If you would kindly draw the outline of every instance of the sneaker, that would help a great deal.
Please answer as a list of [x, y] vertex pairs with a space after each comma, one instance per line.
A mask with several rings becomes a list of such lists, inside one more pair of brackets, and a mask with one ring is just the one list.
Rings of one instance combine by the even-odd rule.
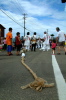
[[61, 55], [61, 53], [57, 53], [57, 55]]

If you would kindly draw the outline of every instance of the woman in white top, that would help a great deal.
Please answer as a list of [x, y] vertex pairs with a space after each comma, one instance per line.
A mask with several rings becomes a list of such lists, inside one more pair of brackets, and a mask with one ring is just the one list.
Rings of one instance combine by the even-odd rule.
[[50, 44], [49, 41], [50, 37], [48, 33], [46, 32], [44, 32], [43, 40], [44, 38], [43, 47], [41, 48], [43, 51], [47, 50], [47, 52], [50, 48]]
[[24, 43], [25, 49], [29, 51], [30, 49], [30, 43], [31, 37], [29, 32], [27, 32], [27, 34], [24, 38], [25, 42]]

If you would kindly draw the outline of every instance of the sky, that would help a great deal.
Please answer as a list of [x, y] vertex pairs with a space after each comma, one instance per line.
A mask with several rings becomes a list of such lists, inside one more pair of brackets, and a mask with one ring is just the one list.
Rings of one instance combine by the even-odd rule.
[[24, 15], [22, 14], [26, 14], [25, 17], [26, 17], [25, 20], [25, 25], [26, 31], [25, 29], [25, 34], [26, 36], [27, 32], [30, 32], [30, 35], [33, 35], [34, 32], [36, 32], [38, 37], [42, 37], [44, 33], [44, 31], [47, 31], [49, 35], [54, 34], [55, 36], [57, 35], [56, 28], [57, 27], [61, 27], [59, 28], [65, 32], [66, 32], [66, 3], [62, 3], [61, 0], [0, 0], [0, 24], [1, 24], [6, 28], [5, 31], [5, 36], [8, 31], [9, 27], [12, 27], [13, 28], [12, 35], [13, 33], [13, 37], [15, 37], [17, 32], [20, 32], [20, 35], [23, 36], [24, 36]]

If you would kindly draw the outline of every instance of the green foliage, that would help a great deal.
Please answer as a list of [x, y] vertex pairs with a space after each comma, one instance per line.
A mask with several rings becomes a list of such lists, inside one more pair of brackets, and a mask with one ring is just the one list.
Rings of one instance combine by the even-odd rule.
[[51, 36], [54, 36], [54, 34], [51, 34]]

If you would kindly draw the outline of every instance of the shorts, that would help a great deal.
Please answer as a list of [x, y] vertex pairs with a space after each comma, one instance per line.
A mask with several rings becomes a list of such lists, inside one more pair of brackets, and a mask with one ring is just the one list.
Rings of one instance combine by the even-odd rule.
[[63, 46], [64, 48], [65, 44], [65, 41], [61, 41], [63, 42], [59, 42], [58, 45], [59, 46]]
[[21, 45], [16, 45], [17, 52], [18, 51], [20, 51], [21, 47]]
[[55, 50], [55, 48], [52, 48], [52, 50]]
[[8, 45], [7, 48], [7, 52], [11, 52], [12, 50], [12, 45]]

